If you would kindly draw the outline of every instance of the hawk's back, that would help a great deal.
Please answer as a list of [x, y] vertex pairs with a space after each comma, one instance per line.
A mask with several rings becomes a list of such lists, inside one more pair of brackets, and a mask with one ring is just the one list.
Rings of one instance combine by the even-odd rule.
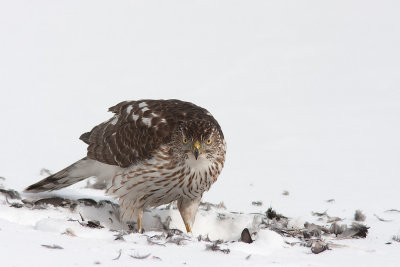
[[217, 122], [207, 110], [191, 103], [173, 99], [171, 100], [146, 100], [124, 101], [108, 109], [116, 114], [111, 119], [95, 127], [89, 132], [83, 134], [80, 139], [88, 144], [88, 148], [87, 157], [108, 164], [123, 167], [127, 167], [140, 161], [148, 159], [152, 157], [152, 153], [163, 144], [167, 144], [170, 140], [172, 135], [177, 129], [178, 125], [182, 122], [193, 120], [200, 120], [209, 121], [217, 125], [221, 136], [223, 136], [222, 132]]

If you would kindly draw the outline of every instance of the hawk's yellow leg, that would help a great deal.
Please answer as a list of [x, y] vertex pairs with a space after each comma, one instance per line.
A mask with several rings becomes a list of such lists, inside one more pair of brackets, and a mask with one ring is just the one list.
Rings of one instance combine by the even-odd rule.
[[191, 231], [191, 227], [189, 223], [185, 223], [186, 231], [189, 233], [193, 232]]
[[142, 233], [143, 229], [142, 228], [142, 217], [140, 216], [138, 216], [137, 223], [137, 229], [139, 233]]
[[185, 225], [186, 230], [188, 233], [192, 233], [191, 226], [193, 226], [198, 207], [200, 203], [201, 197], [194, 199], [182, 198], [178, 199], [178, 208], [180, 212], [182, 218]]

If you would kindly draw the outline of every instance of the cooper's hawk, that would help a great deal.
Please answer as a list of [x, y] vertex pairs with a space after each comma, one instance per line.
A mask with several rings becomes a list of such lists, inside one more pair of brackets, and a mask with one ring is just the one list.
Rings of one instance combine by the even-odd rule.
[[57, 190], [92, 176], [108, 182], [106, 193], [118, 198], [121, 210], [121, 219], [126, 222], [137, 221], [138, 231], [142, 231], [142, 222], [143, 210], [147, 207], [154, 207], [177, 200], [179, 210], [188, 232], [190, 233], [202, 195], [217, 179], [223, 167], [225, 159], [226, 145], [222, 131], [218, 123], [207, 110], [191, 103], [178, 100], [141, 100], [122, 102], [108, 110], [116, 114], [107, 121], [96, 126], [89, 132], [82, 134], [80, 139], [88, 144], [87, 156], [62, 170], [28, 187], [25, 192], [37, 192]]

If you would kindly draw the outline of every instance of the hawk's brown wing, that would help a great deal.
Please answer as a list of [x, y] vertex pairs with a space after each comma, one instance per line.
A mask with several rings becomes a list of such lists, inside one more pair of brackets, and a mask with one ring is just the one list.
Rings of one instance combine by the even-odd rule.
[[89, 145], [87, 156], [92, 159], [111, 165], [117, 165], [121, 167], [127, 167], [139, 161], [151, 158], [153, 151], [163, 144], [169, 143], [172, 135], [181, 121], [197, 119], [211, 119], [215, 121], [208, 111], [191, 103], [177, 100], [141, 100], [137, 101], [128, 101], [122, 102], [108, 109], [116, 114], [111, 119], [95, 127], [89, 132], [82, 134], [80, 139]]

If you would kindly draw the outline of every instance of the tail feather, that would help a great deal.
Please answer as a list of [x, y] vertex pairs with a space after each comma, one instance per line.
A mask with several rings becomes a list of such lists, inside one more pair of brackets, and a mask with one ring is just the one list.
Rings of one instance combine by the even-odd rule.
[[94, 175], [94, 174], [89, 171], [82, 171], [82, 169], [86, 169], [86, 165], [90, 164], [92, 160], [88, 159], [86, 157], [76, 162], [56, 173], [38, 182], [27, 187], [24, 191], [25, 192], [33, 193], [40, 192], [57, 190], [69, 186], [78, 182]]

